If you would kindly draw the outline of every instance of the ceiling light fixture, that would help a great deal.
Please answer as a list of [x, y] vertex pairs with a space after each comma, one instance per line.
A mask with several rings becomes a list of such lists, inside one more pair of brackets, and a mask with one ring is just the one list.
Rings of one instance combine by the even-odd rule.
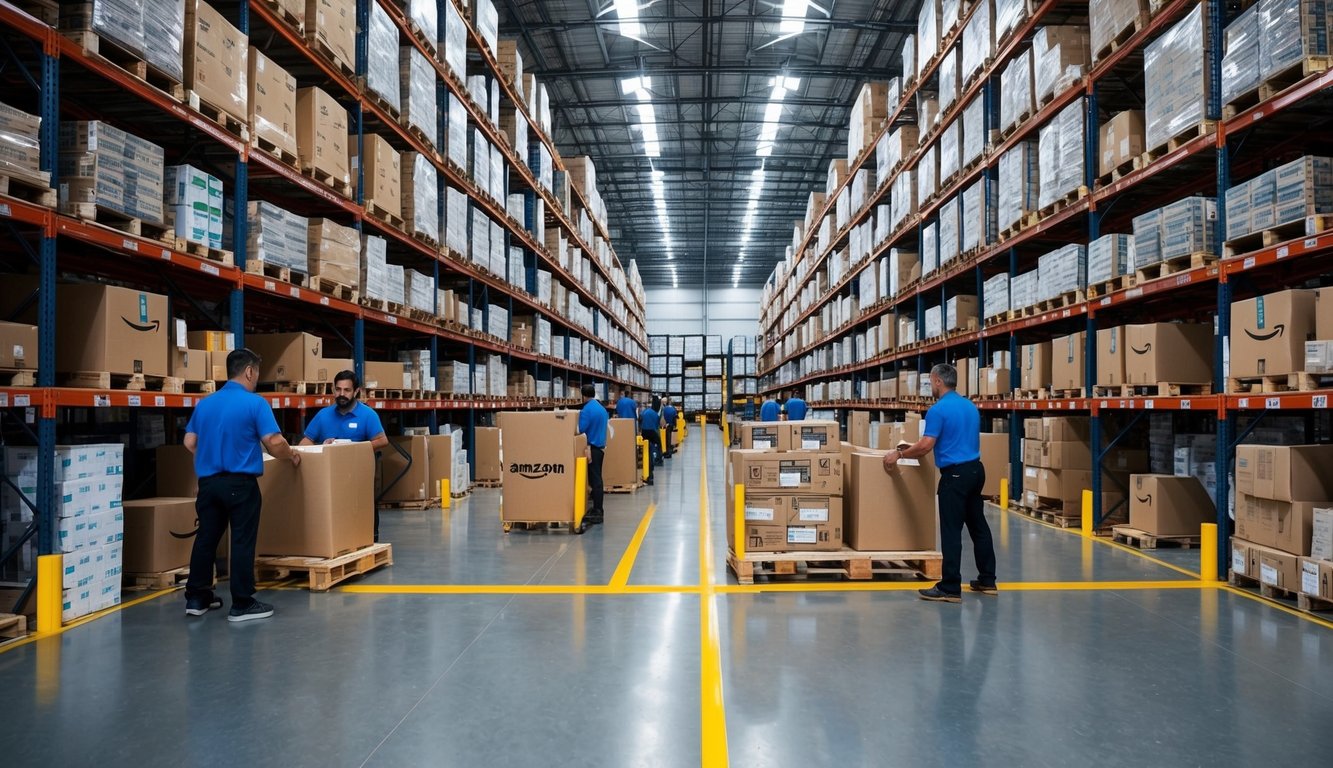
[[761, 157], [767, 157], [771, 155], [780, 126], [780, 118], [782, 114], [783, 107], [782, 103], [788, 91], [793, 91], [799, 87], [800, 79], [781, 75], [771, 80], [772, 88], [770, 99], [766, 106], [760, 132], [756, 154]]
[[806, 23], [806, 14], [811, 4], [808, 0], [784, 0], [782, 8], [782, 19], [779, 26], [779, 31], [784, 35], [789, 36], [799, 34], [804, 31]]
[[[618, 32], [622, 36], [638, 40], [642, 38], [642, 26], [639, 21], [639, 6], [636, 0], [613, 0], [613, 6], [618, 18]], [[800, 13], [804, 17], [804, 8]], [[801, 24], [803, 29], [804, 20], [802, 19]]]

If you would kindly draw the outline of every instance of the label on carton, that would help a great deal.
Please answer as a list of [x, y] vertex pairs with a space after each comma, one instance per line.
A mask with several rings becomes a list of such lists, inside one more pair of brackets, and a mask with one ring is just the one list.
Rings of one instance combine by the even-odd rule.
[[768, 450], [773, 448], [773, 444], [771, 440], [761, 440], [755, 439], [753, 442], [754, 449]]
[[752, 507], [748, 506], [745, 509], [745, 519], [751, 521], [773, 522], [776, 511], [772, 508]]
[[1034, 467], [1025, 468], [1025, 477], [1036, 479], [1039, 473], [1038, 469]]
[[1302, 575], [1301, 592], [1313, 596], [1318, 596], [1318, 566], [1314, 563], [1302, 563]]
[[1263, 295], [1256, 298], [1256, 321], [1258, 330], [1264, 330], [1266, 325], [1265, 318], [1265, 303]]
[[780, 487], [799, 487], [802, 483], [802, 477], [804, 473], [800, 471], [781, 471], [779, 477], [779, 483]]
[[1279, 586], [1278, 570], [1269, 564], [1261, 564], [1260, 573], [1260, 581], [1265, 584], [1272, 586]]
[[799, 510], [799, 519], [803, 522], [828, 522], [828, 508], [803, 508]]
[[1239, 574], [1244, 574], [1246, 569], [1246, 558], [1243, 550], [1233, 549], [1232, 556], [1232, 571]]
[[813, 544], [817, 543], [817, 531], [813, 528], [788, 528], [788, 534], [787, 538], [788, 544]]
[[810, 439], [802, 438], [802, 450], [821, 450], [824, 446], [823, 441], [816, 439]]

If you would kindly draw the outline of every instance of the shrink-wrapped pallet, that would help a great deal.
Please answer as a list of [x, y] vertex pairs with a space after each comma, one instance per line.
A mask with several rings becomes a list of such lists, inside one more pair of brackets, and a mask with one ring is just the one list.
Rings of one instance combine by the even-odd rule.
[[1034, 142], [1026, 140], [1017, 143], [1000, 157], [998, 175], [997, 225], [1001, 231], [1011, 229], [1019, 225], [1027, 214], [1037, 208], [1038, 178], [1038, 145]]
[[402, 111], [409, 125], [419, 130], [432, 148], [438, 148], [438, 118], [436, 80], [436, 72], [433, 66], [415, 46], [404, 46], [400, 52], [400, 84], [402, 96]]
[[985, 105], [984, 96], [978, 94], [964, 109], [960, 117], [961, 123], [961, 168], [969, 168], [983, 157], [988, 133], [986, 124]]
[[992, 244], [996, 237], [996, 194], [997, 186], [995, 180], [987, 177], [983, 177], [963, 190], [961, 197], [961, 237], [960, 248], [963, 254], [971, 253], [982, 247]]
[[1081, 98], [1062, 110], [1045, 126], [1040, 129], [1039, 170], [1039, 189], [1038, 208], [1045, 208], [1075, 191], [1084, 184], [1085, 152], [1084, 130], [1085, 124], [1085, 108]]
[[946, 266], [958, 258], [960, 250], [960, 198], [955, 196], [950, 198], [940, 206], [938, 217], [939, 237], [939, 263], [941, 267]]
[[1150, 151], [1167, 145], [1170, 140], [1185, 133], [1204, 120], [1210, 80], [1205, 54], [1205, 44], [1208, 30], [1206, 4], [1199, 4], [1179, 22], [1147, 46], [1144, 56], [1146, 143]]
[[1035, 112], [1035, 101], [1033, 93], [1033, 78], [1031, 49], [1026, 49], [1013, 58], [1001, 75], [1000, 84], [1000, 129], [1005, 131], [1019, 124]]
[[995, 52], [994, 22], [995, 8], [993, 0], [978, 0], [978, 6], [964, 28], [962, 36], [960, 70], [962, 82], [967, 83], [982, 72], [987, 62], [991, 60]]
[[399, 74], [399, 39], [398, 28], [380, 3], [370, 3], [370, 21], [367, 44], [367, 63], [366, 88], [397, 112], [401, 110], [401, 82]]
[[1132, 270], [1134, 262], [1134, 238], [1130, 235], [1118, 233], [1101, 236], [1089, 244], [1087, 251], [1088, 285], [1095, 285], [1113, 280], [1118, 277], [1128, 274]]
[[441, 231], [438, 210], [438, 178], [436, 169], [429, 159], [419, 153], [411, 152], [402, 155], [401, 163], [403, 176], [401, 183], [403, 194], [403, 217], [408, 232], [423, 237], [431, 242], [439, 243]]

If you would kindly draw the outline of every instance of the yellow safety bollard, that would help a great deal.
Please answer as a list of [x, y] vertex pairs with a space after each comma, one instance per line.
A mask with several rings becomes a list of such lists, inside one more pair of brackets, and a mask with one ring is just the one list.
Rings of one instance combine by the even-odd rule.
[[730, 447], [729, 426], [728, 420], [724, 417], [722, 421], [722, 430], [724, 447]]
[[1201, 548], [1200, 559], [1200, 578], [1204, 581], [1218, 581], [1218, 552], [1217, 548], [1218, 536], [1218, 528], [1216, 523], [1202, 523], [1201, 528], [1200, 544]]
[[39, 556], [37, 575], [37, 631], [40, 635], [59, 631], [62, 625], [63, 599], [63, 557], [59, 554]]
[[651, 467], [651, 462], [650, 449], [646, 440], [641, 436], [635, 439], [641, 449], [642, 459], [642, 463], [641, 476], [642, 480], [646, 482], [650, 475]]
[[734, 522], [734, 549], [737, 560], [745, 560], [745, 484], [736, 484], [734, 490], [735, 497]]
[[451, 505], [451, 479], [447, 478], [440, 479], [440, 487], [441, 509], [449, 509]]
[[668, 445], [667, 430], [659, 430], [659, 435], [661, 447], [661, 451], [665, 454], [668, 449]]
[[1008, 478], [1001, 478], [1000, 480], [999, 505], [1002, 510], [1009, 510], [1009, 482]]
[[1091, 490], [1085, 489], [1082, 492], [1081, 517], [1081, 524], [1082, 534], [1086, 537], [1093, 537], [1093, 494]]
[[575, 476], [574, 525], [575, 530], [581, 527], [586, 511], [588, 490], [587, 479], [587, 457], [580, 457], [576, 461]]

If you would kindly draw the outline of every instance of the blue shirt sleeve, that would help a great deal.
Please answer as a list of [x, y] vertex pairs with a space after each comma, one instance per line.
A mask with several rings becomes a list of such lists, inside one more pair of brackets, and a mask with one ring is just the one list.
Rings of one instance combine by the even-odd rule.
[[925, 427], [923, 432], [923, 436], [938, 439], [941, 434], [944, 420], [943, 416], [943, 412], [938, 403], [927, 410], [925, 418]]
[[186, 428], [186, 433], [191, 433], [198, 434], [195, 424], [195, 415], [198, 409], [196, 408], [192, 410], [190, 418], [187, 423]]
[[256, 395], [253, 399], [253, 417], [257, 435], [261, 440], [266, 436], [282, 432], [275, 419], [272, 408], [265, 399]]
[[586, 406], [579, 411], [578, 426], [578, 433], [587, 435], [592, 425], [592, 415], [589, 408]]
[[364, 423], [363, 425], [365, 441], [368, 442], [384, 432], [381, 420], [377, 412], [367, 406], [364, 409]]

